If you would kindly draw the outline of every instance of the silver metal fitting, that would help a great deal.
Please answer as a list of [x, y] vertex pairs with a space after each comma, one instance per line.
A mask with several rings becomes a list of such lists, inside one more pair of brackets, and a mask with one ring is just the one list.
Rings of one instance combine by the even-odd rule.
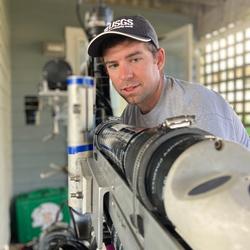
[[173, 129], [178, 128], [185, 127], [193, 125], [195, 122], [195, 115], [183, 115], [179, 116], [168, 118], [160, 125], [162, 126], [160, 127]]
[[73, 198], [82, 199], [83, 197], [83, 193], [81, 192], [74, 192], [76, 193], [72, 193], [70, 194], [71, 198]]

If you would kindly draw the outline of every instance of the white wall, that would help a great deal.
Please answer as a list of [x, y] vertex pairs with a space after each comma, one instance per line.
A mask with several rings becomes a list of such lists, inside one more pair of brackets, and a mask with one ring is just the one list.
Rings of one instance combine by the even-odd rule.
[[9, 0], [0, 0], [0, 216], [1, 220], [0, 227], [0, 250], [5, 249], [9, 241], [10, 234], [9, 229], [9, 209], [12, 183], [11, 182], [12, 169], [11, 158], [11, 91], [10, 70], [10, 66], [9, 29], [8, 8], [7, 4]]

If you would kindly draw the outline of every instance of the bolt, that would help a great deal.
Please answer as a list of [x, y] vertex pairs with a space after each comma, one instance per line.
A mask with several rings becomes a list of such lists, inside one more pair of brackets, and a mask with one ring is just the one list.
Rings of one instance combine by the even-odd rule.
[[223, 146], [223, 144], [222, 140], [218, 139], [220, 140], [216, 140], [214, 145], [216, 150], [221, 150]]

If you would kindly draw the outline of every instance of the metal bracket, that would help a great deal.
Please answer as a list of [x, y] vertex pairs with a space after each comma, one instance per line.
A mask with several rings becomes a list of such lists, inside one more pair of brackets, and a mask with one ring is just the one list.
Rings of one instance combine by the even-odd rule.
[[194, 124], [195, 122], [195, 116], [193, 115], [183, 115], [179, 116], [168, 118], [160, 125], [164, 128], [168, 128], [172, 129], [184, 127], [190, 126]]
[[104, 178], [103, 173], [104, 172], [100, 171], [101, 166], [98, 166], [94, 164], [91, 164], [92, 167], [90, 169], [91, 172], [93, 177], [93, 206], [93, 217], [92, 219], [95, 232], [96, 236], [97, 248], [101, 250], [103, 245], [103, 207], [104, 195], [108, 192], [110, 192], [112, 187], [108, 184], [108, 181]]

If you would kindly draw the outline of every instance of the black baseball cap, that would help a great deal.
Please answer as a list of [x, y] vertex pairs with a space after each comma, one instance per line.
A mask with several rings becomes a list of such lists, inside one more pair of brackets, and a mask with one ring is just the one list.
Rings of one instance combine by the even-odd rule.
[[126, 16], [120, 17], [113, 21], [109, 24], [107, 26], [102, 33], [99, 34], [91, 40], [88, 46], [88, 54], [93, 57], [102, 57], [102, 46], [101, 46], [104, 42], [108, 42], [108, 39], [115, 35], [128, 37], [139, 41], [146, 42], [151, 42], [159, 49], [159, 44], [157, 35], [154, 28], [148, 20], [141, 16], [137, 15], [135, 16]]

